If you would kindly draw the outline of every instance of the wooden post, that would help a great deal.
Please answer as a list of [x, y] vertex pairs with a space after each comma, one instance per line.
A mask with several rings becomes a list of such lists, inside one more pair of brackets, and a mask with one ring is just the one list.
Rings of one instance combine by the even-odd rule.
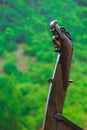
[[[62, 28], [58, 25], [56, 20], [55, 20], [50, 23], [50, 29], [53, 35], [52, 39], [54, 44], [55, 50], [58, 54], [56, 63], [52, 79], [47, 80], [51, 83], [50, 86], [47, 102], [45, 116], [43, 126], [43, 130], [83, 130], [83, 129], [79, 127], [64, 117], [62, 115], [63, 108], [66, 95], [68, 86], [69, 86], [69, 83], [73, 82], [71, 81], [69, 76], [71, 63], [72, 55], [73, 50], [71, 40], [72, 42], [72, 38], [68, 31], [62, 27]], [[57, 114], [58, 113], [60, 114]]]

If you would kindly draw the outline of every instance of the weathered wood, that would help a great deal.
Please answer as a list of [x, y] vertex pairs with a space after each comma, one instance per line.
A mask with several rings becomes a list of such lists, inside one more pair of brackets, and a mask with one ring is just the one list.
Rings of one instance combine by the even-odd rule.
[[66, 118], [60, 114], [58, 114], [55, 116], [56, 122], [56, 129], [54, 130], [83, 130], [83, 129], [75, 124], [71, 121]]
[[60, 65], [58, 61], [57, 63], [56, 70], [54, 71], [53, 78], [53, 82], [51, 84], [49, 92], [47, 104], [45, 117], [44, 124], [44, 128], [42, 129], [47, 130], [53, 130], [53, 129], [55, 130], [55, 120], [54, 118], [55, 114], [59, 113], [57, 112], [61, 113], [63, 108], [64, 101], [65, 95], [65, 93], [63, 89], [62, 78], [61, 67], [61, 63]]
[[56, 125], [55, 118], [54, 118], [57, 113], [62, 113], [63, 108], [64, 104], [65, 97], [68, 85], [69, 85], [69, 74], [71, 62], [72, 54], [72, 47], [71, 40], [66, 36], [64, 32], [63, 33], [59, 27], [58, 27], [56, 22], [54, 20], [52, 23], [51, 21], [50, 27], [53, 34], [53, 38], [52, 38], [54, 43], [55, 49], [56, 47], [59, 52], [57, 59], [57, 60], [54, 71], [51, 84], [49, 92], [47, 101], [45, 117], [43, 126], [43, 130], [56, 130]]
[[71, 81], [69, 76], [70, 70], [72, 56], [72, 53], [73, 51], [71, 42], [72, 38], [68, 31], [66, 31], [63, 27], [59, 27], [57, 23], [57, 21], [52, 21], [50, 24], [51, 31], [53, 35], [52, 39], [54, 44], [55, 50], [57, 52], [59, 52], [57, 59], [57, 60], [54, 71], [52, 79], [47, 80], [51, 83], [49, 92], [47, 101], [45, 117], [44, 119], [43, 130], [84, 130], [78, 126], [64, 117], [62, 116], [62, 112], [64, 104], [66, 94], [69, 83], [72, 83], [72, 79]]

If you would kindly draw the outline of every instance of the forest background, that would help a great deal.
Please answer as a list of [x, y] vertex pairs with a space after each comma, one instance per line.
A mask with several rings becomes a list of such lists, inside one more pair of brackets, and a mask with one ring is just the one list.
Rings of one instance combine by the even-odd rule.
[[60, 26], [64, 26], [71, 34], [73, 38], [73, 49], [74, 47], [73, 56], [70, 77], [74, 80], [73, 84], [68, 87], [67, 95], [63, 113], [66, 117], [85, 129], [87, 130], [87, 0], [59, 0], [54, 2], [54, 0], [43, 0], [45, 1], [37, 0], [14, 0], [16, 1], [8, 0], [0, 0], [0, 130], [41, 130], [42, 125], [45, 111], [45, 106], [49, 88], [49, 84], [47, 83], [47, 79], [51, 77], [52, 75], [57, 55], [54, 50], [51, 39], [51, 35], [50, 31], [49, 26], [50, 21], [57, 19]]

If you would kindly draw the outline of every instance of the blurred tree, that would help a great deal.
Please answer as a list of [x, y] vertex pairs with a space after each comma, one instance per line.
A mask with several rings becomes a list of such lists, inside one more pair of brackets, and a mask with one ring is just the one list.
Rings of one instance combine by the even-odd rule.
[[8, 62], [4, 63], [3, 67], [3, 71], [7, 74], [9, 75], [17, 71], [17, 69], [15, 63], [12, 61], [6, 61]]
[[3, 130], [19, 130], [19, 125], [20, 127], [19, 120], [20, 122], [21, 112], [20, 114], [21, 110], [19, 108], [20, 104], [18, 96], [18, 93], [14, 83], [15, 83], [14, 78], [12, 77], [6, 76], [8, 75], [2, 75], [4, 76], [0, 76], [0, 129]]

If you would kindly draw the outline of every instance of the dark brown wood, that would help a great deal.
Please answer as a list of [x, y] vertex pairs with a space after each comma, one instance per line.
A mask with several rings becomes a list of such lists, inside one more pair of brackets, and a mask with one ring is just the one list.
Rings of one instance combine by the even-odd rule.
[[56, 122], [57, 130], [83, 130], [83, 129], [75, 124], [71, 121], [66, 118], [60, 114], [57, 114], [55, 117], [57, 121]]
[[74, 130], [74, 129], [63, 122], [59, 121], [58, 124], [57, 130]]
[[69, 74], [71, 62], [72, 56], [72, 49], [73, 51], [72, 47], [71, 40], [69, 33], [68, 32], [69, 37], [67, 37], [66, 32], [67, 31], [63, 31], [62, 33], [61, 27], [58, 26], [57, 21], [53, 21], [50, 23], [50, 27], [53, 34], [53, 42], [57, 49], [57, 51], [58, 49], [60, 54], [61, 52], [60, 62], [62, 70], [63, 87], [65, 91], [66, 90], [68, 86], [69, 82], [68, 83], [69, 79]]
[[62, 86], [62, 80], [61, 69], [61, 65], [59, 64], [57, 64], [56, 71], [55, 70], [54, 80], [51, 84], [49, 93], [48, 98], [46, 112], [45, 116], [44, 127], [43, 129], [46, 130], [54, 130], [52, 129], [56, 130], [54, 129], [55, 127], [55, 121], [54, 117], [58, 112], [62, 113], [61, 112], [63, 108], [64, 101], [65, 95], [65, 93]]
[[72, 46], [70, 37], [69, 33], [68, 35], [66, 35], [66, 31], [62, 31], [62, 29], [58, 26], [56, 21], [52, 21], [50, 24], [51, 32], [53, 33], [53, 37], [52, 37], [55, 49], [57, 49], [57, 52], [59, 52], [53, 75], [52, 80], [49, 81], [53, 81], [51, 83], [49, 92], [47, 101], [45, 117], [43, 126], [43, 130], [57, 130], [56, 122], [55, 119], [55, 115], [58, 113], [62, 113], [64, 102], [66, 94], [67, 88], [69, 84], [69, 74], [71, 62], [72, 54]]

